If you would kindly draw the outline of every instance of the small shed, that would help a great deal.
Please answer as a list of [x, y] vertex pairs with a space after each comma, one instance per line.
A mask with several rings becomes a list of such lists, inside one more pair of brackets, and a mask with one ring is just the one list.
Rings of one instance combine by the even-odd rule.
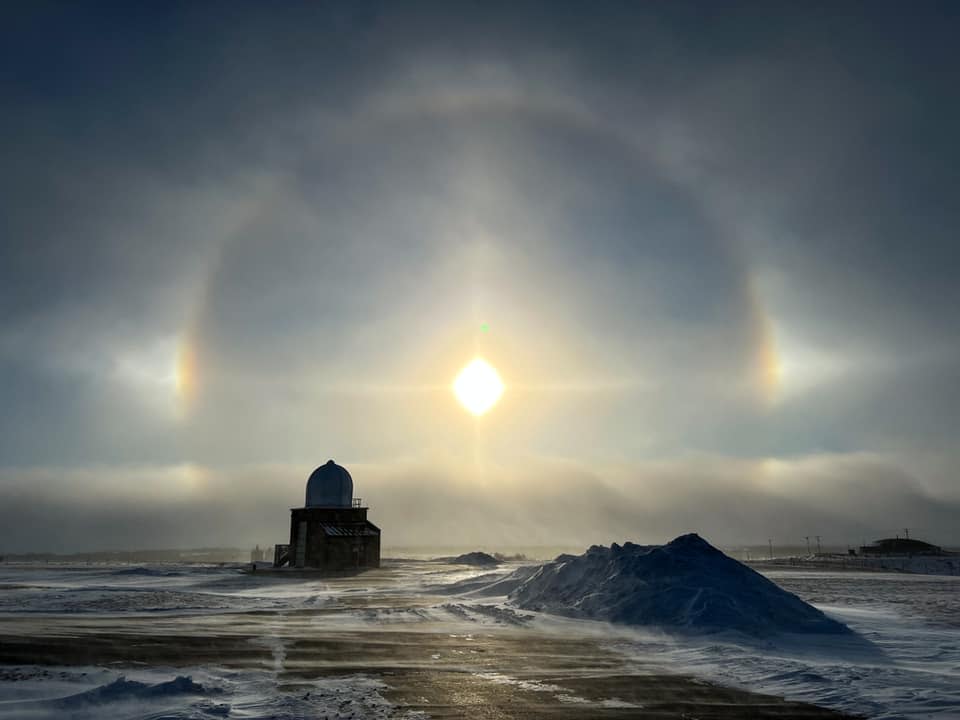
[[944, 555], [942, 548], [917, 539], [896, 537], [877, 540], [870, 544], [860, 547], [860, 554], [869, 556], [892, 555], [898, 556], [931, 555]]

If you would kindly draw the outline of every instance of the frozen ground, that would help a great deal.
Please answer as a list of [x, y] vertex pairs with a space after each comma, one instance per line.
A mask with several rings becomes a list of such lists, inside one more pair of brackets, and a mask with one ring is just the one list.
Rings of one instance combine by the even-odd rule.
[[[708, 681], [875, 717], [960, 717], [960, 578], [848, 572], [774, 571], [770, 579], [856, 630], [857, 635], [749, 640], [740, 636], [671, 635], [517, 609], [500, 597], [468, 592], [518, 568], [509, 564], [496, 571], [414, 561], [386, 563], [384, 569], [349, 578], [245, 576], [235, 568], [172, 566], [145, 568], [0, 566], [0, 718], [158, 718], [682, 717], [828, 717], [814, 708], [716, 688]], [[457, 581], [465, 592], [443, 595], [440, 590]]]

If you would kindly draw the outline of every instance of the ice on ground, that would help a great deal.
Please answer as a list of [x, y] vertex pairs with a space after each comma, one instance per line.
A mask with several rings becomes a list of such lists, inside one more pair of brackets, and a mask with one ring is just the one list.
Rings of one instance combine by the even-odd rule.
[[766, 636], [779, 633], [850, 633], [848, 628], [743, 564], [726, 555], [695, 534], [682, 535], [664, 546], [641, 546], [628, 542], [623, 545], [594, 546], [580, 556], [565, 555], [530, 572], [525, 569], [512, 579], [520, 581], [509, 594], [510, 602], [524, 609], [634, 625], [652, 625], [709, 632], [737, 631], [756, 636]]
[[[705, 680], [783, 696], [883, 720], [960, 718], [960, 577], [784, 568], [765, 571], [777, 584], [850, 626], [852, 634], [748, 637], [740, 633], [665, 632], [655, 626], [616, 624], [531, 612], [507, 604], [507, 595], [542, 569], [505, 564], [498, 569], [391, 560], [383, 569], [361, 576], [335, 579], [244, 574], [238, 567], [163, 566], [159, 571], [115, 574], [118, 566], [0, 566], [0, 645], [19, 636], [57, 637], [61, 632], [88, 632], [97, 627], [134, 638], [143, 633], [204, 636], [216, 640], [256, 638], [258, 667], [224, 667], [215, 661], [198, 667], [168, 667], [152, 662], [98, 667], [70, 666], [0, 665], [0, 720], [121, 717], [181, 720], [217, 717], [229, 705], [230, 717], [271, 718], [336, 717], [345, 698], [343, 718], [364, 698], [390, 697], [372, 686], [380, 678], [351, 676], [285, 679], [282, 672], [299, 638], [367, 630], [396, 632], [399, 640], [414, 632], [451, 634], [454, 646], [424, 645], [422, 662], [431, 668], [460, 667], [479, 655], [479, 638], [525, 636], [532, 643], [545, 636], [590, 639], [619, 654], [629, 670], [693, 673]], [[108, 685], [121, 676], [153, 686], [187, 675], [206, 689], [224, 688], [223, 695], [168, 694], [152, 698], [119, 698], [69, 714], [41, 702], [74, 696]], [[490, 670], [512, 671], [492, 655], [483, 655]], [[157, 592], [170, 593], [161, 610], [145, 615], [138, 611], [158, 607]], [[374, 718], [397, 713], [367, 705], [363, 711]], [[555, 562], [577, 562], [580, 556], [559, 556]], [[441, 594], [441, 584], [455, 591]]]

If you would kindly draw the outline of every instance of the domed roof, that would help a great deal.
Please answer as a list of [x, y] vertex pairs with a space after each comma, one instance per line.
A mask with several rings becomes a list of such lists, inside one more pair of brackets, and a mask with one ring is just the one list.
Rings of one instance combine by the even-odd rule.
[[352, 507], [353, 485], [352, 477], [346, 469], [335, 463], [332, 459], [312, 472], [308, 480], [306, 490], [306, 507]]

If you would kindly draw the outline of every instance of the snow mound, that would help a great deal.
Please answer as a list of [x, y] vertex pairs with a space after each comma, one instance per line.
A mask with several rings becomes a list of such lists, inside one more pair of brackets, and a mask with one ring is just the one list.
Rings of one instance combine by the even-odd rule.
[[83, 706], [94, 705], [101, 705], [118, 701], [141, 700], [149, 700], [182, 695], [203, 695], [219, 693], [218, 688], [212, 691], [193, 681], [191, 676], [178, 676], [174, 680], [153, 684], [128, 680], [122, 676], [112, 682], [81, 693], [58, 699], [41, 702], [36, 704], [65, 709], [76, 709]]
[[501, 561], [489, 554], [481, 551], [473, 551], [454, 557], [437, 558], [436, 560], [453, 564], [462, 564], [476, 566], [490, 566], [499, 565]]
[[200, 684], [194, 682], [190, 676], [179, 676], [172, 680], [152, 685], [140, 682], [127, 680], [124, 676], [119, 678], [110, 683], [70, 697], [62, 699], [58, 703], [68, 706], [84, 703], [104, 703], [123, 698], [151, 698], [183, 694], [200, 695], [206, 694], [206, 689]]
[[781, 633], [850, 633], [848, 628], [743, 564], [727, 556], [695, 534], [686, 534], [663, 546], [641, 546], [628, 542], [621, 546], [615, 543], [611, 547], [593, 546], [580, 556], [564, 555], [540, 567], [521, 582], [509, 595], [510, 601], [520, 608], [626, 624], [659, 626], [713, 632], [732, 630], [759, 636]]

